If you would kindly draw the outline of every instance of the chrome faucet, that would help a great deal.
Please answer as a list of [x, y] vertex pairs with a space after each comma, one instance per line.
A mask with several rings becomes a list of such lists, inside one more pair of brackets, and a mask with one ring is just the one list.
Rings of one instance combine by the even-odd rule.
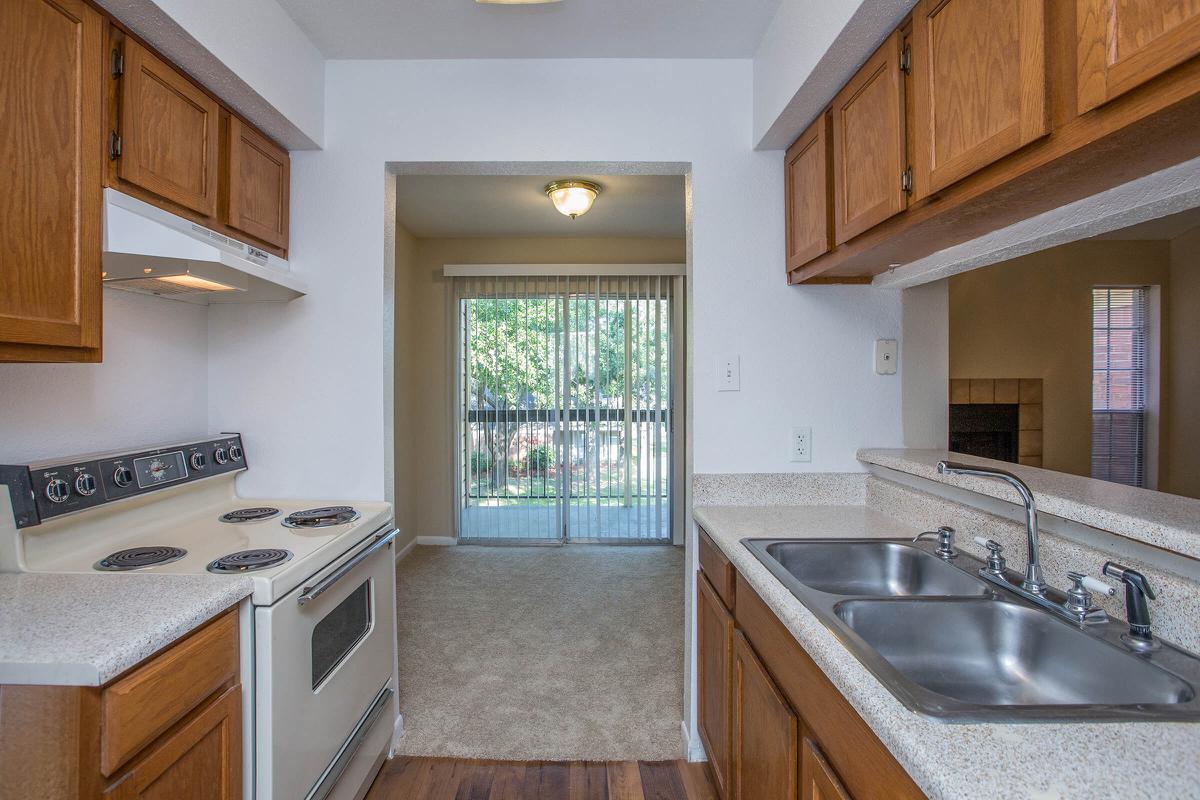
[[1006, 471], [979, 465], [972, 465], [942, 460], [937, 463], [938, 474], [958, 474], [994, 478], [1005, 481], [1015, 488], [1021, 497], [1026, 509], [1027, 537], [1027, 564], [1024, 579], [1021, 584], [1021, 588], [1034, 595], [1044, 595], [1046, 588], [1040, 563], [1038, 531], [1038, 520], [1035, 500], [1029, 487], [1018, 477]]

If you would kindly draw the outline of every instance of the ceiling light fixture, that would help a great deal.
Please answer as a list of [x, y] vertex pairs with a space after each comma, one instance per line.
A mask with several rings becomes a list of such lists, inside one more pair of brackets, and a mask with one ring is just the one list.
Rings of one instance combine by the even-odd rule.
[[572, 179], [552, 182], [547, 185], [544, 190], [546, 194], [560, 213], [574, 219], [590, 210], [597, 196], [603, 189], [599, 184], [584, 180]]

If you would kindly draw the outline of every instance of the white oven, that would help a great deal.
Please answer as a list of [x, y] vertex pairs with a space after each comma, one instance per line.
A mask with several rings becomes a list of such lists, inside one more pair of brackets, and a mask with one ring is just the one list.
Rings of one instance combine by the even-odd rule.
[[394, 530], [390, 525], [380, 529], [276, 602], [255, 609], [255, 796], [261, 800], [316, 800], [354, 798], [387, 754], [398, 709], [394, 676], [395, 619]]

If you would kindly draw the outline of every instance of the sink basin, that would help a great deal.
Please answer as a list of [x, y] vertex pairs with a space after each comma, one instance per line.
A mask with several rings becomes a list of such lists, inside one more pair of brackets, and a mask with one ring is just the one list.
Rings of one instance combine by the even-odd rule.
[[[1111, 646], [1092, 635], [1033, 608], [997, 599], [936, 601], [842, 601], [835, 606], [835, 615], [896, 671], [916, 688], [974, 706], [1121, 706], [1177, 704], [1192, 700], [1195, 692], [1188, 683], [1134, 655]], [[937, 705], [937, 699], [913, 697]]]
[[[948, 562], [933, 554], [934, 544], [895, 539], [743, 539], [742, 544], [903, 704], [914, 711], [947, 722], [1130, 721], [1200, 721], [1200, 657], [1159, 639], [1159, 649], [1136, 654], [1121, 640], [1128, 627], [1122, 620], [1104, 617], [1086, 624], [1071, 623], [978, 576], [985, 563], [965, 552]], [[1065, 601], [1063, 592], [1051, 588], [1046, 595], [1052, 604]], [[1014, 572], [1009, 579], [1018, 583], [1021, 576]]]
[[848, 541], [811, 540], [776, 542], [766, 545], [764, 550], [784, 571], [809, 588], [825, 593], [846, 596], [895, 597], [918, 596], [984, 596], [991, 593], [987, 585], [976, 577], [954, 567], [929, 552], [904, 543], [889, 541]]

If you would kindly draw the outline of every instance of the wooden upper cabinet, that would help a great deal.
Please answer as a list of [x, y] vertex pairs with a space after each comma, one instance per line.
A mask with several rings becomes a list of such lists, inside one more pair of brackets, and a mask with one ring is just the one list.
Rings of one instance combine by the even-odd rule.
[[1200, 0], [1076, 0], [1077, 66], [1077, 109], [1082, 114], [1147, 81], [1200, 53]]
[[700, 572], [697, 577], [698, 720], [698, 730], [709, 758], [710, 767], [720, 796], [726, 800], [733, 799], [730, 791], [732, 732], [731, 687], [734, 620], [704, 574]]
[[804, 737], [801, 747], [801, 800], [851, 800], [850, 796], [842, 786], [832, 768], [812, 740]]
[[102, 81], [100, 77], [104, 56], [104, 19], [83, 0], [4, 0], [0, 5], [0, 38], [4, 51], [0, 97], [0, 159], [3, 163], [4, 186], [0, 201], [0, 361], [98, 361], [101, 332]]
[[287, 152], [235, 117], [229, 115], [226, 130], [226, 159], [224, 220], [229, 226], [267, 243], [283, 248], [287, 247], [290, 185], [290, 159]]
[[785, 159], [785, 198], [787, 255], [786, 264], [788, 272], [831, 250], [833, 244], [833, 234], [829, 177], [831, 162], [829, 155], [829, 115], [823, 112], [788, 150]]
[[913, 200], [919, 200], [1049, 133], [1047, 102], [1046, 31], [1044, 0], [920, 0], [914, 10], [911, 51], [913, 128], [909, 133], [913, 146]]
[[799, 770], [798, 759], [798, 719], [741, 632], [736, 632], [734, 639], [734, 781], [735, 797], [741, 800], [794, 800], [798, 797]]
[[839, 245], [903, 210], [906, 205], [906, 194], [902, 184], [902, 174], [906, 168], [904, 120], [900, 65], [902, 36], [896, 31], [885, 41], [834, 99], [831, 110], [833, 147], [835, 240]]
[[124, 68], [119, 80], [121, 153], [117, 160], [117, 174], [120, 179], [205, 217], [215, 217], [217, 212], [219, 105], [174, 68], [157, 57], [131, 37], [125, 37]]

